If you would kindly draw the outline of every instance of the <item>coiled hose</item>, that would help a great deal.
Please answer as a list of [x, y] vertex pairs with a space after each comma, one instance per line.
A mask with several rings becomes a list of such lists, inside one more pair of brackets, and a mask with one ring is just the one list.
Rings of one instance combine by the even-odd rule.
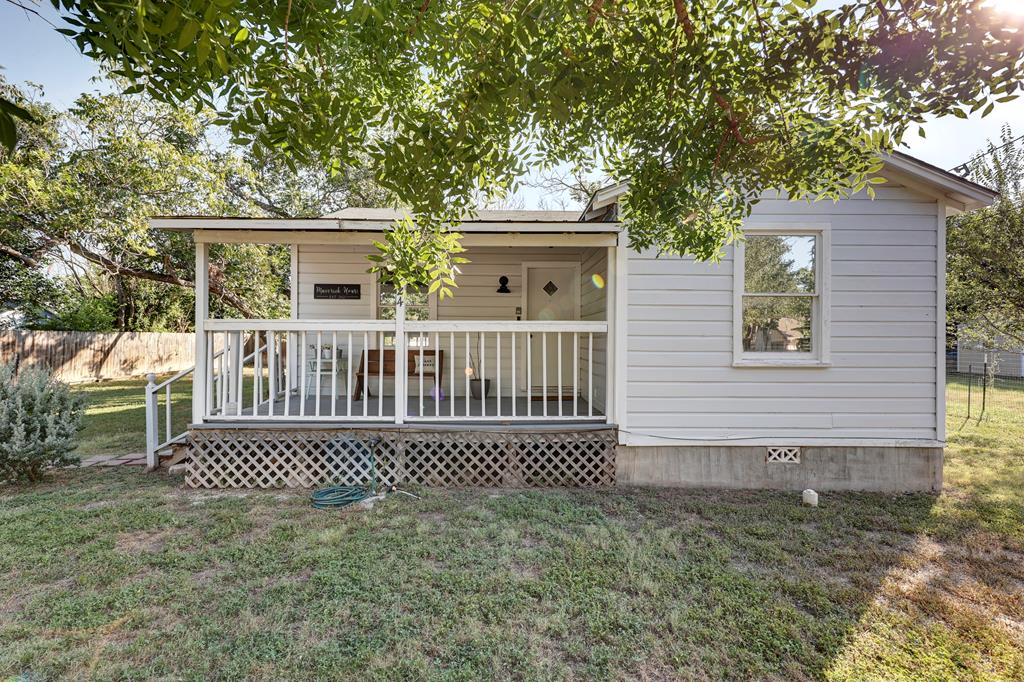
[[375, 459], [375, 450], [379, 439], [372, 439], [368, 449], [370, 461], [370, 482], [368, 486], [331, 486], [315, 490], [311, 494], [311, 506], [315, 509], [327, 510], [334, 509], [341, 509], [377, 495], [377, 483]]

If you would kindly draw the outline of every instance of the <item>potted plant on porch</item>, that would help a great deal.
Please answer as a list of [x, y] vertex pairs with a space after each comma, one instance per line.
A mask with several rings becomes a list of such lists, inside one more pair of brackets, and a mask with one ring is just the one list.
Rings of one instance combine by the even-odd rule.
[[[491, 379], [481, 379], [478, 370], [472, 351], [468, 351], [468, 366], [466, 370], [470, 377], [470, 391], [472, 399], [477, 400], [485, 399], [489, 394]], [[476, 345], [479, 345], [479, 340]]]

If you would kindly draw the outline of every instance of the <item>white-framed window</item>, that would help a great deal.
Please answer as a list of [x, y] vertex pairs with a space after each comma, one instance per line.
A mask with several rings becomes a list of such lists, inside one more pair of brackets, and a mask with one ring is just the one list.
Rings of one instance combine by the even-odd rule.
[[[420, 288], [406, 290], [406, 321], [424, 321], [436, 319], [437, 315], [437, 298], [436, 293], [428, 293], [426, 286]], [[374, 289], [375, 293], [374, 307], [375, 319], [384, 320], [395, 320], [398, 293], [392, 285], [383, 285], [376, 279]], [[417, 337], [409, 337], [409, 347], [430, 346], [430, 340], [429, 335], [423, 335], [421, 345]], [[384, 334], [384, 341], [385, 347], [394, 347], [395, 339], [393, 334]]]
[[734, 366], [828, 366], [830, 358], [830, 229], [825, 224], [812, 226], [745, 227], [745, 240], [735, 246], [733, 324]]

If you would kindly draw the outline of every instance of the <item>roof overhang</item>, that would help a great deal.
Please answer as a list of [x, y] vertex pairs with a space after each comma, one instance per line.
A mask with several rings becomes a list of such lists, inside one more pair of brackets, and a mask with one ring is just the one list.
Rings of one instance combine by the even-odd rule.
[[606, 214], [609, 208], [618, 202], [619, 198], [629, 191], [629, 182], [621, 182], [613, 185], [606, 186], [595, 191], [590, 200], [584, 209], [580, 219], [584, 221], [590, 221], [598, 219]]
[[[327, 217], [311, 219], [241, 218], [207, 217], [152, 217], [150, 221], [150, 228], [174, 231], [189, 231], [210, 230], [223, 231], [242, 230], [252, 232], [315, 232], [338, 233], [364, 232], [377, 233], [385, 231], [394, 225], [394, 220], [369, 218], [348, 219]], [[452, 226], [455, 231], [466, 234], [506, 233], [517, 234], [574, 234], [617, 233], [621, 231], [621, 224], [617, 222], [593, 223], [559, 220], [508, 220], [504, 221], [482, 220], [471, 220]]]
[[[882, 156], [885, 165], [880, 175], [904, 184], [913, 189], [943, 201], [952, 209], [961, 211], [972, 210], [991, 205], [999, 196], [998, 192], [950, 172], [900, 152]], [[598, 189], [591, 198], [582, 215], [581, 220], [591, 220], [602, 215], [630, 189], [628, 181]]]
[[884, 157], [885, 165], [882, 175], [904, 183], [912, 189], [917, 189], [925, 193], [938, 192], [943, 200], [952, 208], [962, 211], [972, 210], [992, 205], [999, 196], [998, 192], [989, 188], [901, 152], [895, 152]]
[[[453, 227], [458, 232], [469, 235], [570, 235], [593, 234], [616, 235], [623, 230], [615, 206], [629, 190], [628, 181], [597, 189], [581, 214], [563, 211], [506, 211], [484, 210]], [[256, 239], [259, 233], [275, 233], [275, 241], [280, 241], [283, 234], [314, 233], [340, 235], [383, 232], [408, 213], [397, 209], [349, 208], [323, 217], [306, 219], [210, 217], [204, 216], [152, 217], [149, 225], [155, 229], [224, 235], [245, 232], [248, 239]], [[883, 156], [884, 166], [879, 175], [940, 201], [953, 211], [966, 211], [991, 205], [999, 197], [998, 192], [900, 152]]]
[[[394, 225], [394, 218], [382, 216], [354, 218], [327, 217], [307, 219], [235, 218], [193, 216], [189, 217], [155, 217], [150, 219], [151, 229], [190, 232], [197, 243], [244, 243], [334, 245], [368, 246], [381, 239], [381, 234]], [[622, 226], [619, 222], [587, 223], [576, 220], [578, 214], [572, 213], [573, 220], [512, 220], [471, 220], [453, 226], [454, 230], [463, 235], [461, 242], [465, 247], [608, 247], [617, 245]], [[550, 213], [537, 211], [537, 218], [550, 218]], [[514, 218], [532, 217], [518, 215]]]

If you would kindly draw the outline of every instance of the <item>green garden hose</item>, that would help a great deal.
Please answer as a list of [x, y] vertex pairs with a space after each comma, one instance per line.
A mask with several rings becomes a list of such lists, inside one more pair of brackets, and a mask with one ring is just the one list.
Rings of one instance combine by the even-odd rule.
[[372, 487], [356, 486], [331, 486], [313, 491], [311, 495], [311, 506], [316, 509], [340, 509], [368, 498], [377, 494]]
[[330, 509], [341, 509], [377, 495], [377, 483], [375, 459], [375, 448], [380, 439], [373, 439], [370, 448], [368, 448], [370, 469], [370, 482], [368, 486], [330, 486], [311, 492], [311, 504], [313, 508], [325, 510]]

